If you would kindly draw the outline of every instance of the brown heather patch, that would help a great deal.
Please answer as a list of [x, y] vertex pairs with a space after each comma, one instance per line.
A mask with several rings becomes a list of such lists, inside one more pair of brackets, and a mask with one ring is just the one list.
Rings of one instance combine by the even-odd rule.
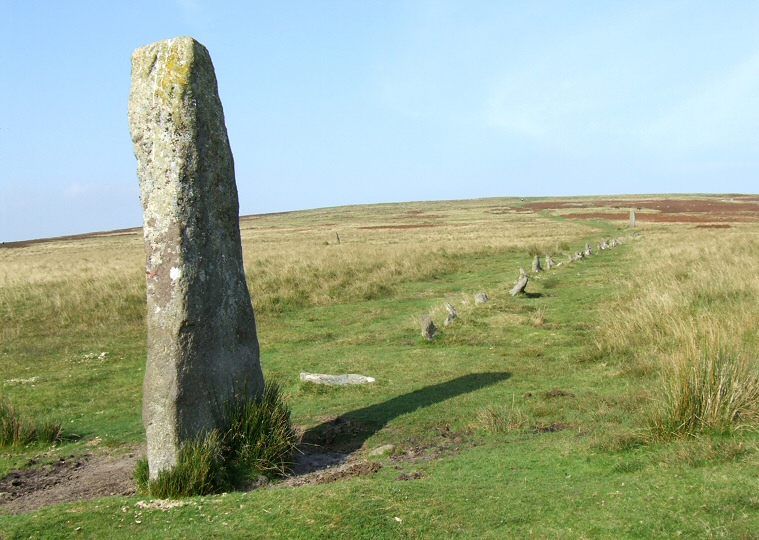
[[[563, 216], [570, 219], [592, 219], [625, 220], [629, 218], [628, 210], [633, 208], [639, 211], [648, 211], [637, 216], [640, 221], [663, 223], [703, 223], [750, 222], [759, 220], [759, 197], [751, 196], [716, 196], [711, 198], [687, 199], [612, 199], [560, 200], [542, 201], [524, 204], [525, 208], [536, 210], [554, 210], [585, 209], [590, 211], [566, 214]], [[621, 212], [608, 212], [612, 208]]]
[[[724, 216], [689, 214], [638, 213], [636, 216], [637, 222], [676, 223], [703, 223], [726, 222], [749, 222], [759, 220], [759, 215], [755, 216], [746, 215]], [[618, 220], [629, 220], [629, 213], [590, 212], [588, 213], [579, 213], [563, 214], [563, 217], [570, 219], [580, 219], [584, 220], [593, 219]]]
[[500, 215], [507, 214], [511, 213], [522, 214], [534, 213], [534, 209], [527, 208], [506, 206], [504, 207], [497, 207], [490, 209], [486, 210], [487, 213], [495, 215]]
[[421, 210], [412, 210], [398, 216], [399, 219], [443, 219], [449, 217], [448, 215], [444, 214], [426, 214]]
[[632, 208], [639, 210], [645, 209], [658, 211], [662, 213], [711, 213], [734, 214], [738, 212], [744, 212], [759, 213], [759, 197], [744, 199], [740, 202], [727, 201], [721, 197], [710, 199], [652, 199], [638, 200], [632, 199], [628, 200], [616, 199], [590, 199], [586, 202], [561, 200], [543, 201], [525, 204], [524, 207], [536, 210], [549, 210], [573, 208], [590, 208], [609, 207], [622, 209], [626, 210]]

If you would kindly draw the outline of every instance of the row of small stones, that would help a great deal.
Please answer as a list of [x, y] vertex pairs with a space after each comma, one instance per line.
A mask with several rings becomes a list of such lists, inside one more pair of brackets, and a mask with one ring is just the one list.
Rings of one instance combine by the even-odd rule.
[[[586, 243], [584, 250], [569, 254], [567, 263], [570, 264], [583, 259], [604, 250], [613, 248], [621, 244], [621, 240], [614, 238], [610, 242], [605, 239], [598, 245], [595, 253], [589, 243]], [[433, 339], [437, 329], [432, 319], [429, 314], [424, 314], [421, 319], [421, 325], [422, 337], [429, 342]], [[512, 297], [524, 292], [529, 278], [523, 267], [519, 269], [520, 274], [519, 278], [515, 281], [514, 286], [509, 292]], [[455, 307], [451, 304], [446, 302], [445, 306], [448, 313], [444, 323], [445, 326], [449, 326], [458, 316]], [[550, 254], [546, 254], [545, 259], [546, 270], [550, 270], [553, 267], [561, 266], [562, 262], [556, 263]], [[474, 295], [475, 305], [482, 304], [488, 301], [488, 295], [484, 292], [480, 292]], [[533, 273], [537, 273], [543, 271], [539, 255], [535, 255], [532, 266]]]

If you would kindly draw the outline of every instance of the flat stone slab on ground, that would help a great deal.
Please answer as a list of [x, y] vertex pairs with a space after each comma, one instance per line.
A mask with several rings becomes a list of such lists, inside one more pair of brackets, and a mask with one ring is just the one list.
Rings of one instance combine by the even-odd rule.
[[339, 386], [371, 383], [375, 382], [375, 378], [356, 374], [342, 374], [338, 375], [322, 374], [302, 372], [300, 375], [300, 380], [304, 382], [309, 382], [317, 384], [330, 385], [337, 385]]

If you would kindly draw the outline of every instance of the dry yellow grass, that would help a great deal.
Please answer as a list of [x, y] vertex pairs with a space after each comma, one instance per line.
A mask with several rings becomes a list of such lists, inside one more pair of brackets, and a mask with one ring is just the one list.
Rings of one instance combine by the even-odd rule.
[[653, 417], [654, 427], [660, 434], [691, 433], [704, 429], [733, 429], [755, 425], [759, 420], [759, 326], [759, 227], [753, 223], [720, 230], [699, 229], [683, 225], [650, 227], [636, 244], [633, 254], [637, 273], [620, 280], [621, 295], [618, 301], [607, 306], [604, 318], [607, 322], [598, 332], [598, 345], [602, 352], [620, 355], [628, 360], [626, 370], [641, 374], [659, 373], [662, 377], [662, 392]]
[[632, 256], [639, 261], [632, 276], [624, 276], [619, 282], [621, 297], [619, 302], [608, 307], [605, 318], [608, 322], [599, 335], [599, 346], [612, 351], [634, 350], [637, 358], [670, 351], [706, 340], [733, 344], [739, 346], [755, 344], [758, 338], [756, 322], [759, 316], [759, 226], [746, 224], [723, 230], [698, 229], [684, 225], [651, 227], [636, 244]]
[[[246, 272], [255, 310], [276, 312], [291, 306], [321, 304], [334, 301], [376, 298], [390, 293], [394, 284], [402, 280], [422, 279], [451, 270], [456, 257], [523, 248], [536, 243], [547, 248], [574, 239], [590, 229], [582, 223], [560, 223], [533, 213], [528, 219], [511, 207], [518, 202], [512, 199], [487, 199], [479, 200], [357, 206], [245, 217], [240, 220]], [[0, 315], [3, 321], [2, 336], [11, 337], [41, 324], [93, 328], [112, 322], [113, 314], [128, 312], [127, 319], [140, 325], [144, 300], [144, 256], [142, 236], [139, 231], [72, 241], [63, 240], [38, 243], [19, 248], [0, 249]]]

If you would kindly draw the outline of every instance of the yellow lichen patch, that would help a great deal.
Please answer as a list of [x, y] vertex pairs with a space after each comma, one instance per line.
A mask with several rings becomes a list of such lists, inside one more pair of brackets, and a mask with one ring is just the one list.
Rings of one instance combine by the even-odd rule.
[[170, 39], [165, 55], [159, 55], [154, 72], [155, 81], [154, 85], [154, 97], [164, 104], [176, 95], [182, 95], [190, 84], [190, 68], [192, 63], [194, 50], [190, 41], [189, 48], [184, 42], [174, 43]]

